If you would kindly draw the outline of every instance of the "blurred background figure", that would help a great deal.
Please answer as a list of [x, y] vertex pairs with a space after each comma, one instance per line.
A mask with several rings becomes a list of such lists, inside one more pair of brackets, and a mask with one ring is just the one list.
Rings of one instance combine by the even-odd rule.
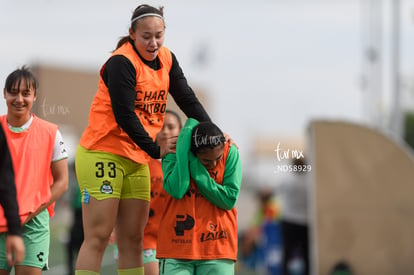
[[278, 183], [276, 187], [277, 196], [280, 200], [281, 206], [281, 227], [283, 243], [283, 251], [282, 264], [283, 274], [290, 275], [297, 274], [305, 275], [309, 274], [309, 253], [308, 220], [308, 184], [307, 173], [305, 172], [306, 162], [304, 158], [295, 158], [291, 160], [292, 173], [290, 177]]
[[[149, 162], [149, 167], [151, 179], [151, 196], [149, 216], [144, 232], [143, 249], [144, 275], [159, 275], [159, 262], [156, 257], [157, 241], [158, 234], [161, 224], [161, 219], [166, 207], [165, 202], [168, 195], [163, 188], [163, 175], [161, 163], [161, 159], [151, 159]], [[156, 142], [161, 146], [167, 143], [168, 139], [179, 135], [182, 125], [181, 117], [175, 112], [167, 109], [165, 114], [163, 126], [156, 137]]]
[[242, 268], [254, 271], [261, 274], [270, 274], [274, 275], [281, 274], [281, 247], [282, 243], [279, 217], [280, 219], [280, 206], [275, 198], [273, 190], [269, 187], [262, 187], [257, 191], [256, 198], [258, 203], [258, 207], [251, 224], [249, 228], [240, 234], [240, 257]]
[[82, 210], [81, 195], [79, 187], [77, 183], [75, 174], [74, 163], [69, 164], [70, 173], [69, 196], [69, 203], [72, 211], [72, 215], [73, 219], [69, 229], [69, 238], [66, 244], [67, 262], [67, 269], [68, 275], [75, 275], [75, 261], [84, 238], [83, 226], [82, 217]]
[[347, 262], [343, 261], [339, 261], [341, 262], [336, 263], [332, 269], [330, 273], [330, 275], [352, 275], [354, 274], [352, 269]]

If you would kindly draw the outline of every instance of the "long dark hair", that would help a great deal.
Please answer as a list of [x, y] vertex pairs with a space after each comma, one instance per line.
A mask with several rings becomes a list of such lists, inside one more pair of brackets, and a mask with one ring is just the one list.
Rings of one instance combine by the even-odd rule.
[[[131, 18], [131, 22], [132, 22], [130, 27], [134, 32], [135, 30], [139, 20], [132, 21], [136, 18], [144, 14], [152, 13], [159, 14], [162, 18], [164, 14], [163, 10], [164, 8], [165, 7], [161, 6], [158, 8], [156, 8], [147, 4], [142, 4], [137, 7], [134, 11]], [[121, 37], [117, 44], [116, 49], [117, 49], [127, 42], [128, 42], [130, 38], [128, 34], [125, 36]]]

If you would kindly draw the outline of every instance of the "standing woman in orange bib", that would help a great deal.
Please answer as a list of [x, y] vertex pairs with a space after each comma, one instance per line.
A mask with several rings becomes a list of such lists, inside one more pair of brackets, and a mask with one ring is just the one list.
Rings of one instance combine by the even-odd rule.
[[[68, 169], [67, 160], [68, 156], [65, 144], [57, 125], [39, 118], [30, 112], [37, 97], [38, 82], [34, 75], [27, 67], [23, 66], [9, 74], [6, 79], [3, 94], [7, 107], [7, 114], [0, 116], [0, 122], [8, 144], [14, 170], [20, 222], [23, 226], [22, 235], [26, 253], [23, 261], [13, 267], [16, 275], [40, 275], [43, 270], [48, 270], [48, 260], [50, 241], [50, 229], [49, 220], [54, 214], [55, 201], [62, 196], [68, 187]], [[12, 268], [9, 264], [3, 249], [0, 249], [0, 275], [10, 274]], [[7, 224], [0, 210], [0, 248], [7, 234]]]
[[187, 116], [203, 121], [210, 121], [209, 116], [189, 86], [175, 56], [170, 50], [163, 46], [165, 26], [162, 7], [158, 8], [147, 5], [140, 5], [134, 10], [130, 23], [129, 35], [120, 39], [115, 50], [102, 67], [100, 74], [99, 86], [90, 108], [89, 123], [80, 140], [76, 155], [76, 171], [82, 196], [84, 231], [84, 241], [79, 252], [76, 267], [76, 275], [99, 274], [104, 253], [112, 231], [115, 228], [119, 253], [118, 264], [118, 274], [143, 274], [142, 244], [144, 229], [148, 218], [150, 197], [150, 178], [148, 162], [151, 157], [156, 159], [161, 158], [171, 151], [170, 147], [156, 145], [155, 138], [163, 124], [168, 94], [172, 95], [176, 103]]

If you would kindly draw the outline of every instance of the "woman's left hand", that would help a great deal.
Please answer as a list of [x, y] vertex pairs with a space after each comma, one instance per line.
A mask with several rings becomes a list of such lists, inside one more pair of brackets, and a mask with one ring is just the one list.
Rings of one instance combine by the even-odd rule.
[[167, 138], [167, 139], [165, 144], [160, 146], [160, 157], [163, 158], [169, 153], [176, 153], [176, 147], [178, 136], [174, 136], [174, 137]]

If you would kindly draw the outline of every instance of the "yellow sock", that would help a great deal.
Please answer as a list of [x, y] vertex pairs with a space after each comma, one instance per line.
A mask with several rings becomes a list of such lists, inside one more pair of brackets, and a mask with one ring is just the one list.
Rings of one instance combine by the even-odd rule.
[[137, 267], [139, 268], [125, 269], [118, 269], [118, 275], [144, 275], [144, 267]]
[[82, 270], [75, 270], [75, 275], [99, 275], [99, 273], [93, 272], [94, 271]]

